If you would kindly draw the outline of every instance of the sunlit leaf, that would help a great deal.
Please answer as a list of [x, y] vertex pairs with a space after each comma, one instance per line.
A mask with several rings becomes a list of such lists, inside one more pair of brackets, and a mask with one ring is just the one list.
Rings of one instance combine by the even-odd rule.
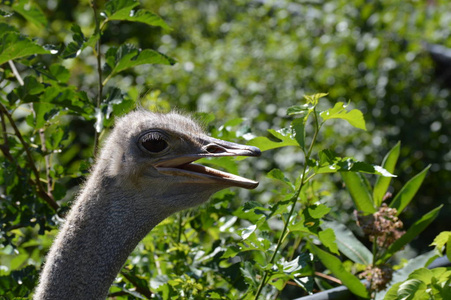
[[278, 131], [272, 129], [268, 130], [271, 134], [280, 141], [273, 141], [266, 137], [258, 137], [251, 140], [246, 144], [258, 147], [261, 151], [265, 151], [277, 148], [291, 146], [299, 146], [293, 135], [292, 129], [285, 128]]
[[451, 237], [451, 231], [443, 231], [436, 236], [434, 240], [430, 245], [430, 246], [434, 246], [440, 251], [448, 242]]
[[0, 36], [0, 65], [8, 61], [9, 60], [13, 60], [19, 58], [36, 54], [49, 54], [50, 52], [34, 42], [30, 39], [18, 33], [10, 31]]
[[380, 166], [375, 165], [359, 161], [355, 161], [353, 158], [345, 157], [344, 158], [337, 156], [337, 154], [327, 149], [325, 149], [319, 152], [319, 161], [311, 160], [309, 163], [310, 166], [314, 168], [315, 172], [319, 174], [325, 173], [346, 172], [358, 172], [362, 173], [375, 174], [387, 177], [397, 177]]
[[338, 247], [336, 241], [336, 237], [334, 231], [330, 228], [328, 228], [318, 233], [318, 237], [322, 244], [329, 249], [330, 252], [339, 255]]
[[308, 210], [309, 214], [312, 218], [319, 219], [323, 218], [326, 215], [330, 212], [331, 208], [327, 207], [326, 205], [320, 204], [318, 205], [313, 205], [308, 207]]
[[346, 187], [350, 193], [353, 201], [356, 206], [357, 210], [361, 211], [367, 214], [376, 212], [370, 192], [361, 174], [350, 172], [341, 172], [341, 175], [344, 180]]
[[420, 187], [430, 167], [430, 165], [406, 183], [401, 190], [395, 197], [389, 206], [397, 209], [397, 215], [401, 214], [404, 209], [411, 201]]
[[244, 228], [241, 232], [241, 236], [243, 240], [246, 240], [257, 228], [257, 226], [255, 225], [251, 225], [246, 228]]
[[304, 120], [302, 119], [296, 119], [292, 121], [291, 125], [294, 131], [294, 137], [295, 139], [301, 147], [303, 150], [305, 147], [305, 127]]
[[108, 20], [130, 21], [135, 22], [140, 22], [152, 26], [156, 26], [161, 27], [167, 29], [171, 28], [157, 15], [147, 10], [143, 9], [139, 9], [136, 11], [132, 10], [139, 5], [139, 1], [133, 0], [112, 0], [107, 2], [105, 6], [105, 14]]
[[287, 110], [287, 115], [303, 115], [307, 113], [308, 113], [309, 107], [309, 105], [307, 104], [303, 105], [298, 105], [290, 107]]
[[[426, 292], [426, 285], [421, 281], [417, 279], [411, 279], [404, 282], [400, 285], [397, 293], [398, 297], [398, 299], [404, 299], [408, 300], [410, 299], [414, 300], [419, 300], [423, 299], [426, 300], [430, 299], [430, 297]], [[422, 295], [417, 295], [420, 294]]]
[[31, 23], [41, 28], [47, 26], [47, 20], [44, 14], [40, 8], [36, 3], [37, 2], [26, 0], [21, 0], [17, 1], [14, 1], [14, 6], [13, 4], [12, 9], [16, 12], [21, 15]]
[[59, 111], [55, 106], [55, 105], [50, 103], [44, 102], [35, 102], [34, 104], [33, 102], [33, 107], [35, 114], [35, 125], [34, 123], [35, 128], [42, 128], [45, 124], [51, 117], [59, 112]]
[[50, 66], [49, 70], [52, 75], [57, 81], [62, 83], [66, 83], [69, 81], [70, 77], [70, 71], [63, 66], [59, 64], [54, 64]]
[[66, 59], [67, 58], [72, 58], [76, 57], [80, 54], [83, 49], [84, 44], [86, 40], [84, 35], [79, 25], [75, 23], [73, 24], [72, 25], [71, 30], [73, 33], [72, 37], [73, 41], [69, 43], [61, 54], [62, 57]]
[[341, 280], [344, 285], [354, 294], [360, 297], [367, 298], [369, 297], [368, 292], [364, 284], [355, 276], [351, 273], [345, 269], [342, 263], [338, 258], [331, 254], [310, 243], [310, 247], [312, 251], [320, 260], [337, 278]]
[[328, 93], [316, 93], [318, 94], [308, 95], [304, 95], [304, 99], [306, 100], [308, 104], [311, 104], [315, 106], [318, 104], [320, 98], [322, 98], [328, 95]]
[[106, 70], [108, 74], [108, 78], [104, 81], [104, 85], [110, 77], [120, 72], [133, 67], [144, 64], [161, 64], [172, 65], [176, 62], [172, 59], [156, 51], [150, 49], [146, 49], [141, 51], [137, 49], [132, 45], [128, 44], [124, 44], [118, 48], [112, 47], [107, 51], [105, 59], [106, 59]]
[[349, 111], [346, 110], [346, 107], [343, 102], [337, 102], [334, 107], [328, 110], [324, 111], [320, 113], [321, 118], [325, 121], [331, 119], [343, 119], [349, 122], [353, 126], [360, 129], [366, 130], [366, 127], [362, 112], [360, 110], [356, 109]]
[[282, 171], [279, 169], [272, 169], [267, 175], [268, 178], [275, 179], [280, 181], [289, 186], [292, 191], [294, 190], [294, 186], [293, 185], [288, 178], [286, 178]]
[[[373, 200], [376, 207], [380, 206], [390, 184], [392, 178], [384, 176], [378, 177], [374, 186], [373, 193]], [[382, 167], [389, 172], [393, 174], [395, 169], [396, 163], [398, 159], [400, 151], [400, 142], [398, 142], [389, 152], [385, 157], [382, 163]]]

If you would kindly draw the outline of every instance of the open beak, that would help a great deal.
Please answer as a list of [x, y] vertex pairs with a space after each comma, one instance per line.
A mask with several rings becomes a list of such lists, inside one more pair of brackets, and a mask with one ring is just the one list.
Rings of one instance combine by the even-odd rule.
[[236, 175], [198, 164], [192, 163], [200, 158], [211, 157], [236, 156], [261, 156], [261, 151], [256, 147], [243, 145], [216, 139], [209, 137], [204, 137], [199, 141], [202, 146], [197, 149], [197, 153], [193, 153], [184, 155], [180, 155], [170, 158], [159, 163], [155, 166], [159, 172], [167, 175], [178, 176], [183, 176], [189, 181], [207, 183], [214, 183], [229, 186], [234, 186], [249, 189], [253, 189], [258, 186], [258, 182]]

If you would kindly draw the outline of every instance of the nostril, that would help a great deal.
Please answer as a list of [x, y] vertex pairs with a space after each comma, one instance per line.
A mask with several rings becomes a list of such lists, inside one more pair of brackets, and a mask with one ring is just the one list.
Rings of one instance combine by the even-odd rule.
[[206, 147], [206, 151], [210, 153], [221, 153], [226, 151], [223, 148], [216, 145], [209, 145]]

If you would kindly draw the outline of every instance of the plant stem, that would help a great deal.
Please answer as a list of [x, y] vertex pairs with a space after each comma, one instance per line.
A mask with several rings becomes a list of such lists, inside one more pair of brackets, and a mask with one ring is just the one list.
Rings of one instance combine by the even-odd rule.
[[39, 195], [52, 207], [55, 211], [59, 209], [59, 206], [54, 199], [52, 195], [47, 192], [43, 187], [40, 181], [40, 175], [33, 158], [31, 152], [30, 152], [28, 143], [26, 143], [16, 125], [12, 117], [6, 108], [0, 102], [0, 109], [2, 112], [8, 119], [17, 137], [21, 143], [26, 153], [27, 161], [28, 159], [28, 164], [36, 178], [35, 182], [38, 190]]
[[11, 60], [9, 60], [8, 63], [10, 67], [13, 72], [14, 75], [18, 81], [21, 86], [25, 85], [24, 84], [24, 82], [16, 68], [13, 61]]
[[178, 231], [177, 242], [179, 245], [181, 241], [182, 229], [183, 227], [182, 220], [183, 222], [182, 218], [182, 214], [180, 211], [178, 214]]
[[[289, 200], [293, 202], [289, 213], [287, 217], [283, 228], [275, 249], [272, 255], [269, 263], [274, 264], [275, 259], [280, 247], [288, 234], [288, 227], [291, 218], [294, 212], [295, 207], [302, 189], [304, 185], [309, 181], [305, 178], [308, 173], [308, 162], [310, 158], [313, 148], [317, 138], [320, 127], [318, 122], [318, 118], [315, 107], [313, 110], [313, 114], [315, 121], [315, 131], [310, 145], [306, 154], [304, 150], [305, 161], [304, 166], [301, 177], [301, 182], [299, 187], [296, 191], [292, 198]], [[268, 277], [269, 271], [266, 270], [263, 275], [262, 280], [261, 280], [254, 299], [257, 300], [261, 293], [263, 288], [266, 284]], [[308, 179], [312, 178], [311, 175]]]
[[[99, 34], [99, 38], [97, 39], [96, 46], [97, 69], [98, 77], [98, 93], [96, 107], [98, 110], [100, 107], [103, 96], [103, 87], [102, 76], [101, 53], [101, 33], [100, 26], [98, 18], [96, 5], [94, 0], [92, 1], [91, 2], [91, 6], [94, 12], [95, 26], [96, 26], [95, 30], [95, 34]], [[99, 141], [99, 135], [100, 133], [95, 130], [94, 145], [94, 149], [93, 151], [95, 156], [97, 154]]]
[[47, 153], [47, 150], [45, 142], [45, 138], [44, 129], [40, 128], [42, 129], [39, 129], [39, 133], [42, 147], [42, 150], [44, 154], [44, 157], [46, 169], [47, 187], [47, 191], [50, 195], [51, 194], [53, 189], [52, 178], [50, 175], [51, 166], [50, 159], [50, 154]]
[[[42, 190], [40, 191], [48, 195], [51, 199], [53, 199], [52, 190], [53, 190], [52, 183], [52, 179], [50, 176], [50, 163], [49, 156], [46, 154], [44, 155], [46, 170], [47, 188], [47, 192], [45, 193], [46, 192]], [[14, 75], [21, 86], [23, 86], [24, 82], [13, 61], [9, 60], [8, 62], [10, 67], [12, 70]], [[40, 138], [43, 152], [45, 153], [47, 152], [46, 146], [45, 143], [45, 139], [44, 130], [41, 128], [39, 131]], [[4, 132], [5, 134], [5, 145], [7, 145], [6, 130], [6, 128]], [[39, 176], [36, 181], [40, 182]], [[2, 125], [4, 125], [3, 122], [3, 117], [2, 120]], [[11, 118], [10, 121], [11, 123]]]

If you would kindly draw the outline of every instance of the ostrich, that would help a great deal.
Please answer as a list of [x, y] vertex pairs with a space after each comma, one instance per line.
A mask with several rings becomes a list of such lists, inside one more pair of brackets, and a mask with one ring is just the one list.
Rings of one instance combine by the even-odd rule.
[[249, 189], [257, 188], [258, 182], [200, 165], [191, 163], [204, 157], [239, 156], [259, 156], [261, 152], [257, 147], [241, 145], [212, 138], [206, 135], [198, 124], [190, 118], [176, 113], [160, 114], [139, 110], [120, 118], [105, 142], [91, 174], [70, 211], [48, 254], [34, 298], [35, 300], [50, 299], [106, 299], [110, 286], [131, 252], [150, 230], [168, 216], [178, 211], [199, 205], [207, 200], [211, 194], [225, 188], [234, 186]]

